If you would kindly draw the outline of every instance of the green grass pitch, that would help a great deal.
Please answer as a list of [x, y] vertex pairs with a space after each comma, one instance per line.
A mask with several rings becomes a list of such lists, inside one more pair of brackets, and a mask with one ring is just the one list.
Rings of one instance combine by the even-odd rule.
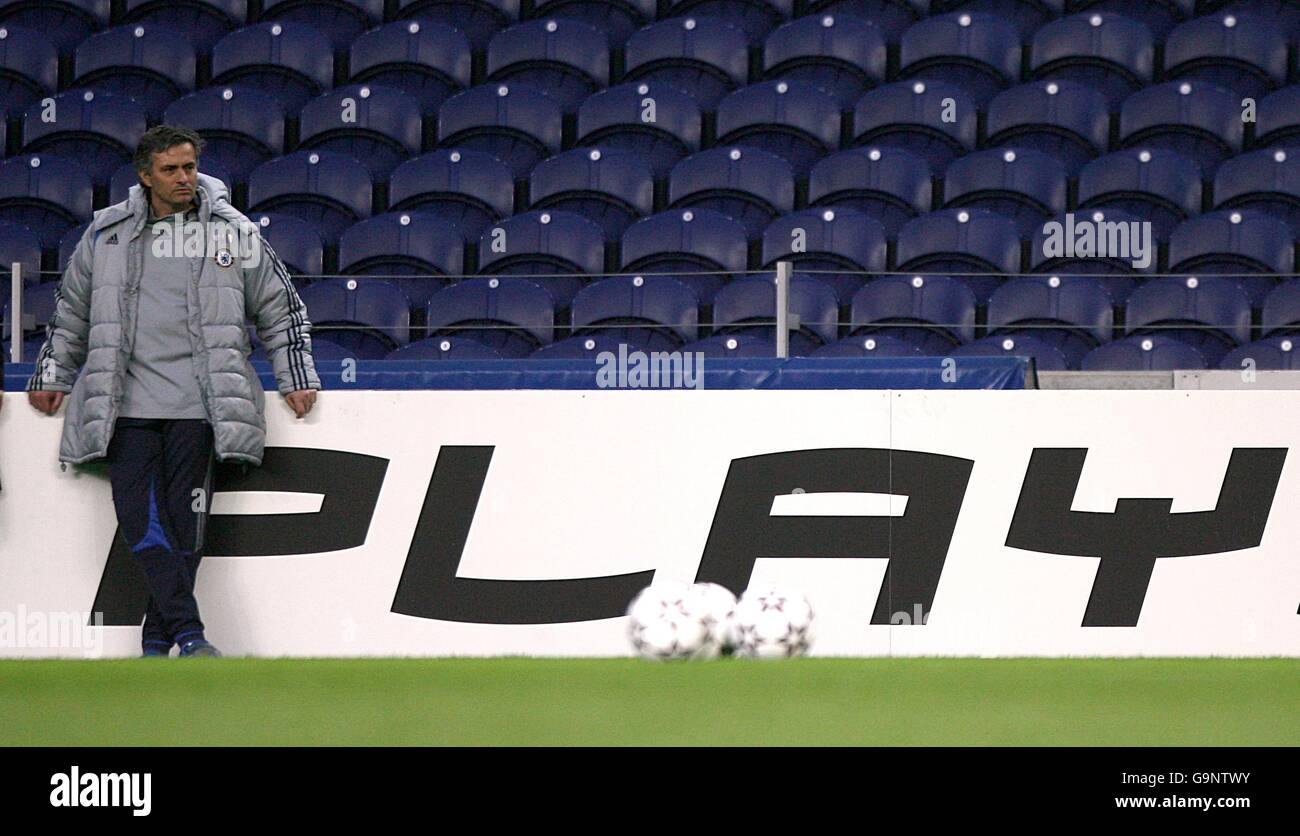
[[75, 661], [9, 660], [0, 663], [0, 745], [555, 745], [1300, 745], [1300, 659], [806, 659], [779, 661], [723, 660], [707, 663], [659, 664], [630, 659], [351, 659], [309, 660], [225, 658]]

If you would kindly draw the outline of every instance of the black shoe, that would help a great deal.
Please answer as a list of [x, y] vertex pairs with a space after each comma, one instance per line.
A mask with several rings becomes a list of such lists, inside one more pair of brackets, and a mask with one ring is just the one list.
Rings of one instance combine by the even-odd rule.
[[171, 644], [163, 641], [151, 641], [143, 643], [143, 648], [142, 657], [166, 657], [170, 655]]
[[218, 649], [208, 641], [201, 639], [196, 639], [182, 644], [179, 652], [181, 656], [202, 656], [219, 657], [222, 655]]

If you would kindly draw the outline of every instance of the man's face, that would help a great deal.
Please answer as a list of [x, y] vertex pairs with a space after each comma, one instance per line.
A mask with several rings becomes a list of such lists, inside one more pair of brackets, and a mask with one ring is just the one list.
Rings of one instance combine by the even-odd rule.
[[150, 171], [139, 175], [142, 183], [151, 189], [155, 211], [160, 214], [184, 211], [194, 200], [197, 187], [197, 157], [193, 144], [186, 142], [153, 154]]

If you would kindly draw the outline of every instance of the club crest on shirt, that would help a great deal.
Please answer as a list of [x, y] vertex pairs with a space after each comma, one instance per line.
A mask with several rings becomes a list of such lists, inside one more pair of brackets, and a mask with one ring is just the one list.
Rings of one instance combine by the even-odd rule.
[[179, 258], [210, 257], [221, 269], [230, 268], [238, 261], [243, 268], [256, 268], [261, 262], [261, 237], [255, 224], [241, 218], [238, 222], [214, 219], [206, 222], [196, 220], [182, 221], [179, 212], [170, 219], [157, 222], [152, 226], [153, 240], [151, 244], [153, 255], [158, 258], [174, 257]]

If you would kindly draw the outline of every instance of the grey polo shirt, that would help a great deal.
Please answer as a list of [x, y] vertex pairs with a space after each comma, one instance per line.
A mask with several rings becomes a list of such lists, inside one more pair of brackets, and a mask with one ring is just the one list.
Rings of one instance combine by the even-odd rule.
[[[119, 416], [136, 418], [201, 419], [206, 417], [195, 370], [188, 326], [187, 287], [202, 267], [202, 255], [185, 257], [179, 241], [174, 251], [170, 247], [156, 247], [157, 235], [156, 226], [174, 224], [173, 217], [158, 219], [150, 217], [141, 241], [144, 251], [134, 347], [126, 372], [124, 393]], [[184, 219], [197, 221], [197, 211], [191, 210]]]

